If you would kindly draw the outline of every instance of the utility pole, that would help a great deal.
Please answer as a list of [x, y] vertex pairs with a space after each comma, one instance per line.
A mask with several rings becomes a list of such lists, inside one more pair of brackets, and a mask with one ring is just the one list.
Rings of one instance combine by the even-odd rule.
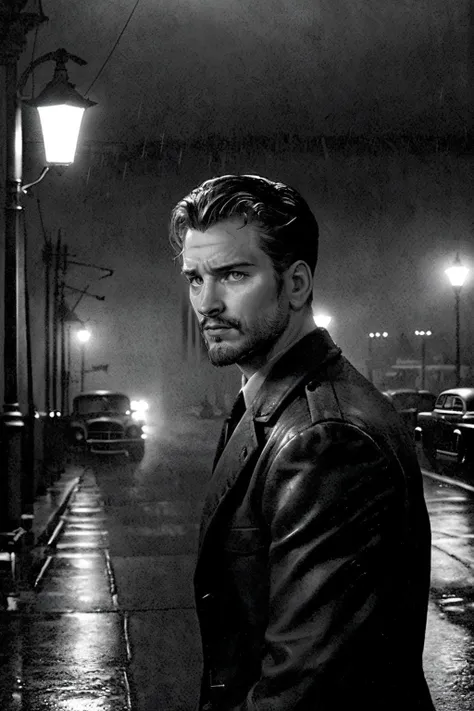
[[460, 332], [460, 295], [461, 287], [454, 287], [455, 301], [455, 328], [456, 346], [455, 369], [455, 386], [458, 388], [461, 384], [461, 355]]
[[23, 509], [21, 518], [24, 529], [31, 531], [34, 518], [34, 503], [36, 491], [35, 448], [36, 423], [33, 384], [33, 362], [31, 336], [31, 327], [29, 289], [27, 264], [28, 264], [28, 245], [25, 221], [23, 224], [24, 229], [23, 252], [23, 261], [25, 296], [26, 369], [27, 381], [27, 415], [25, 419], [24, 447], [23, 451], [24, 457], [24, 475], [22, 479], [22, 495]]
[[65, 351], [66, 347], [65, 338], [65, 329], [66, 307], [64, 294], [65, 284], [65, 279], [67, 270], [68, 260], [67, 262], [68, 248], [66, 244], [62, 247], [61, 269], [60, 292], [59, 312], [60, 334], [60, 370], [61, 410], [62, 415], [66, 413], [66, 356]]
[[59, 276], [61, 267], [61, 231], [59, 228], [58, 233], [54, 257], [53, 298], [53, 310], [52, 319], [53, 323], [52, 336], [52, 408], [56, 414], [58, 408], [57, 378], [58, 362], [58, 319], [60, 292], [60, 280]]
[[44, 322], [45, 346], [44, 359], [45, 392], [44, 396], [45, 410], [48, 417], [51, 409], [51, 293], [50, 286], [51, 270], [53, 259], [53, 253], [51, 239], [47, 237], [44, 244], [42, 256], [45, 267], [45, 299]]

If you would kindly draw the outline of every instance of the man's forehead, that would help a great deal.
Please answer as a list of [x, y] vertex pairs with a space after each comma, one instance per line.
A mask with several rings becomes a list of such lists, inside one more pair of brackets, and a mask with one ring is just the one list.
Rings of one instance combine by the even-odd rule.
[[243, 225], [241, 221], [226, 221], [213, 226], [204, 232], [192, 229], [188, 229], [185, 235], [183, 246], [183, 262], [204, 260], [217, 265], [222, 260], [226, 261], [245, 258], [258, 258], [259, 253], [263, 253], [259, 246], [258, 235], [253, 225]]

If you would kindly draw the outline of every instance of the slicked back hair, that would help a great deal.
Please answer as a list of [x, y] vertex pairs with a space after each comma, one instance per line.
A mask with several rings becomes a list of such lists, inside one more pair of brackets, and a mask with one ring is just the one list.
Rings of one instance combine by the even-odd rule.
[[186, 232], [191, 229], [203, 232], [220, 222], [237, 217], [243, 219], [243, 224], [253, 224], [257, 227], [260, 238], [260, 247], [272, 261], [277, 277], [281, 275], [290, 265], [299, 260], [305, 261], [313, 274], [317, 262], [319, 233], [317, 220], [303, 197], [294, 189], [280, 182], [274, 182], [263, 177], [252, 175], [224, 175], [206, 181], [193, 190], [172, 209], [170, 224], [170, 242], [177, 256], [182, 254]]

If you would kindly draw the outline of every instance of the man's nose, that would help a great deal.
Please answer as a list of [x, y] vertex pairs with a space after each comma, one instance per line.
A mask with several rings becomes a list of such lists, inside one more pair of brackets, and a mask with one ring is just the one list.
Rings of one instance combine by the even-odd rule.
[[212, 281], [208, 281], [203, 284], [197, 303], [197, 310], [202, 316], [219, 314], [224, 310], [225, 306], [219, 291], [219, 285]]

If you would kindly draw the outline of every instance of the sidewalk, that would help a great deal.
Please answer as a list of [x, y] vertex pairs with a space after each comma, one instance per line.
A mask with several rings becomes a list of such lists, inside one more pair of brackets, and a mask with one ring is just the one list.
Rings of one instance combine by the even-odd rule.
[[[0, 596], [1, 602], [0, 609], [15, 609], [18, 602], [15, 598], [19, 588], [24, 587], [21, 578], [25, 574], [22, 565], [27, 561], [27, 576], [32, 585], [42, 565], [44, 549], [57, 526], [84, 474], [84, 466], [68, 463], [65, 470], [54, 484], [48, 488], [45, 494], [37, 497], [34, 504], [34, 516], [31, 527], [26, 536], [22, 552], [15, 561], [15, 554], [10, 554], [6, 552], [0, 553]], [[20, 560], [23, 554], [25, 561]]]
[[123, 616], [117, 605], [108, 551], [108, 540], [103, 504], [96, 478], [90, 467], [68, 467], [61, 477], [38, 502], [34, 529], [35, 541], [30, 561], [25, 567], [28, 572], [28, 583], [21, 579], [16, 595], [11, 596], [9, 609], [0, 611], [0, 711], [71, 711], [100, 709], [104, 711], [130, 711], [127, 655]]

